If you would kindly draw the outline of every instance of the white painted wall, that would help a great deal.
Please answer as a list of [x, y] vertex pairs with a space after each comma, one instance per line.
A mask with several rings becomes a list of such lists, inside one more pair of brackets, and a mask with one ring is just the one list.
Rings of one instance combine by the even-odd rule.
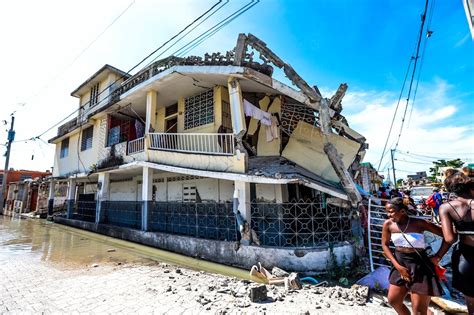
[[137, 183], [134, 179], [130, 181], [116, 182], [111, 182], [110, 185], [110, 200], [115, 201], [137, 201]]
[[67, 157], [60, 158], [61, 140], [56, 144], [55, 161], [53, 173], [53, 176], [63, 176], [68, 174], [88, 172], [93, 164], [97, 164], [99, 153], [99, 148], [103, 148], [104, 143], [104, 139], [100, 137], [102, 120], [92, 120], [93, 132], [93, 140], [92, 147], [81, 152], [81, 144], [82, 130], [80, 129], [75, 133], [69, 137], [69, 151]]

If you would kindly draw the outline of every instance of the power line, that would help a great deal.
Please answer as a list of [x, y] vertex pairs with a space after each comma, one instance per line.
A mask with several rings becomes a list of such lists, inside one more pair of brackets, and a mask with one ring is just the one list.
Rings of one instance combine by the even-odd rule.
[[252, 1], [224, 19], [222, 21], [215, 25], [207, 31], [203, 33], [194, 40], [198, 40], [189, 47], [178, 54], [182, 56], [188, 53], [193, 49], [198, 46], [203, 42], [218, 32], [224, 27], [247, 11], [254, 6], [259, 3], [259, 0], [252, 0]]
[[[152, 55], [172, 40], [181, 34], [192, 25], [206, 15], [215, 8], [218, 4], [222, 2], [222, 0], [217, 1], [211, 8], [206, 11], [180, 31], [170, 39], [163, 44], [157, 49], [156, 49], [150, 54], [145, 58], [135, 65], [124, 75], [119, 78], [98, 93], [97, 98], [106, 91], [117, 82], [122, 79]], [[82, 105], [64, 118], [59, 121], [37, 136], [31, 137], [26, 139], [15, 141], [17, 142], [32, 141], [36, 138], [39, 138], [54, 128], [82, 109], [92, 101], [90, 100]], [[112, 94], [112, 92], [109, 92], [108, 96]]]
[[229, 3], [229, 0], [226, 1], [226, 2], [216, 9], [216, 10], [206, 17], [206, 18], [196, 25], [182, 36], [175, 42], [174, 43], [159, 54], [151, 61], [147, 64], [147, 66], [151, 65], [154, 62], [161, 56], [166, 52], [169, 50], [179, 42], [191, 32], [198, 27], [208, 19], [211, 17]]
[[411, 103], [411, 107], [409, 116], [408, 121], [408, 128], [410, 125], [410, 123], [413, 111], [416, 98], [422, 70], [424, 59], [424, 57], [426, 49], [427, 39], [431, 37], [432, 31], [430, 30], [431, 22], [434, 10], [435, 2], [435, 0], [432, 0], [430, 8], [430, 13], [428, 18], [427, 29], [427, 36], [424, 42], [420, 61], [420, 67], [419, 69], [415, 87], [413, 99]]
[[402, 160], [398, 159], [394, 159], [397, 161], [408, 163], [415, 164], [430, 165], [432, 165], [432, 163], [426, 162], [421, 162], [409, 161], [405, 159]]
[[[39, 95], [61, 76], [94, 44], [103, 34], [123, 16], [130, 8], [135, 2], [135, 0], [133, 0], [118, 16], [113, 19], [111, 23], [107, 25], [105, 29], [94, 38], [80, 53], [76, 55], [72, 61], [61, 71], [54, 77], [45, 85], [37, 92], [29, 97], [29, 98], [36, 97]], [[19, 105], [23, 107], [27, 104], [25, 103], [20, 103]]]
[[378, 171], [382, 162], [383, 159], [388, 151], [386, 151], [387, 146], [392, 130], [396, 116], [403, 93], [408, 76], [411, 66], [413, 59], [413, 57], [411, 57], [407, 69], [405, 76], [399, 96], [395, 110], [392, 119], [390, 126], [384, 146], [377, 170]]
[[421, 44], [424, 27], [426, 19], [426, 15], [427, 13], [429, 0], [426, 0], [425, 5], [424, 11], [421, 18], [421, 24], [419, 34], [416, 51], [414, 65], [410, 81], [406, 103], [399, 133], [397, 141], [395, 145], [395, 151], [398, 147], [398, 145], [400, 140], [404, 125], [406, 115], [412, 90], [413, 83], [419, 57], [419, 52]]
[[[413, 78], [416, 68], [417, 61], [420, 44], [421, 37], [424, 25], [427, 7], [428, 5], [428, 0], [426, 0], [424, 13], [422, 16], [422, 23], [421, 27], [416, 46], [416, 50], [415, 57], [412, 56], [409, 63], [402, 87], [392, 119], [390, 126], [381, 156], [377, 170], [379, 170], [386, 151], [388, 142], [390, 138], [396, 116], [403, 93], [408, 75], [411, 67], [412, 61], [415, 60], [414, 66], [412, 74], [412, 79], [410, 85], [407, 101], [408, 102], [411, 91], [411, 87], [413, 82]], [[402, 129], [403, 127], [403, 122], [405, 118], [406, 110], [405, 107], [405, 112], [402, 121]], [[401, 130], [395, 147], [395, 150], [398, 145], [398, 141], [401, 134]]]

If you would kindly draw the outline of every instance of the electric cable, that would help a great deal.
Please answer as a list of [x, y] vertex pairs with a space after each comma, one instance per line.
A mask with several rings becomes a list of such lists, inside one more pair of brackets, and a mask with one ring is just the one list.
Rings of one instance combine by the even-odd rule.
[[[171, 38], [168, 40], [158, 48], [156, 49], [150, 54], [145, 58], [135, 65], [124, 75], [119, 78], [98, 93], [97, 97], [98, 97], [116, 83], [120, 80], [124, 78], [132, 71], [141, 64], [152, 55], [182, 33], [197, 21], [204, 17], [209, 12], [213, 10], [218, 4], [222, 2], [222, 0], [217, 1], [211, 8], [206, 11]], [[14, 142], [32, 141], [34, 138], [42, 136], [57, 126], [82, 109], [92, 101], [90, 100], [82, 105], [64, 118], [50, 127], [46, 130], [38, 135], [38, 136], [16, 141]], [[112, 92], [109, 92], [108, 96], [112, 94]]]
[[[35, 93], [28, 97], [26, 100], [30, 99], [39, 95], [45, 90], [54, 82], [60, 77], [79, 59], [97, 40], [111, 27], [126, 13], [135, 2], [135, 0], [133, 0], [120, 14], [113, 19], [111, 23], [106, 26], [102, 31], [102, 32], [97, 35], [80, 53], [76, 55], [70, 63], [66, 66], [55, 76], [45, 85]], [[17, 104], [23, 107], [28, 103], [25, 102]]]
[[[385, 152], [391, 133], [398, 109], [405, 86], [409, 71], [410, 71], [412, 61], [415, 60], [412, 75], [412, 79], [409, 90], [407, 101], [408, 102], [411, 91], [411, 87], [413, 82], [413, 78], [416, 68], [417, 60], [420, 46], [421, 42], [421, 37], [423, 32], [426, 14], [428, 6], [428, 0], [426, 0], [425, 5], [424, 13], [422, 16], [422, 21], [417, 43], [415, 51], [416, 51], [415, 55], [416, 57], [411, 56], [409, 65], [402, 87], [392, 120], [389, 130], [381, 156], [377, 170], [378, 171], [385, 155]], [[398, 138], [395, 150], [398, 145]], [[402, 122], [404, 121], [405, 117], [402, 118]], [[404, 116], [405, 116], [406, 112], [406, 107], [405, 112]], [[402, 126], [403, 128], [403, 122]]]
[[412, 90], [412, 88], [419, 58], [419, 52], [422, 39], [423, 32], [426, 19], [426, 16], [428, 8], [429, 0], [426, 0], [425, 5], [424, 12], [422, 15], [418, 41], [417, 46], [415, 57], [415, 60], [412, 73], [405, 106], [404, 113], [402, 118], [400, 130], [399, 132], [397, 141], [395, 145], [395, 151], [398, 147], [398, 145], [400, 140], [404, 125], [406, 115]]
[[420, 60], [420, 65], [417, 78], [412, 103], [411, 101], [411, 106], [410, 113], [408, 119], [407, 128], [409, 128], [416, 98], [419, 84], [422, 71], [422, 69], [424, 61], [424, 57], [426, 49], [427, 39], [431, 37], [432, 32], [430, 30], [431, 22], [433, 14], [435, 4], [435, 0], [432, 0], [430, 7], [430, 13], [428, 18], [427, 27], [427, 36], [425, 40], [424, 41], [422, 52]]

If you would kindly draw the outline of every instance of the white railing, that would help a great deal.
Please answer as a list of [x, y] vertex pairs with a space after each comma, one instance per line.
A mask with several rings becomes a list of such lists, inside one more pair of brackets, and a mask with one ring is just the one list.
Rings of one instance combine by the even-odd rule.
[[234, 155], [234, 134], [203, 133], [149, 133], [150, 149], [169, 151], [195, 153], [201, 154], [224, 155]]
[[127, 147], [127, 155], [128, 155], [145, 151], [144, 150], [144, 137], [129, 141]]

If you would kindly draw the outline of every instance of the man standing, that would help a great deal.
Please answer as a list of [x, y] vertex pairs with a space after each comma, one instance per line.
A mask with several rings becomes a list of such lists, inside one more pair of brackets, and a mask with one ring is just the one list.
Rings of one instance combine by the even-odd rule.
[[436, 218], [439, 216], [439, 208], [441, 205], [443, 201], [441, 200], [443, 199], [441, 194], [440, 193], [438, 188], [433, 188], [433, 199], [435, 203], [435, 205], [433, 208], [434, 216], [435, 214]]

